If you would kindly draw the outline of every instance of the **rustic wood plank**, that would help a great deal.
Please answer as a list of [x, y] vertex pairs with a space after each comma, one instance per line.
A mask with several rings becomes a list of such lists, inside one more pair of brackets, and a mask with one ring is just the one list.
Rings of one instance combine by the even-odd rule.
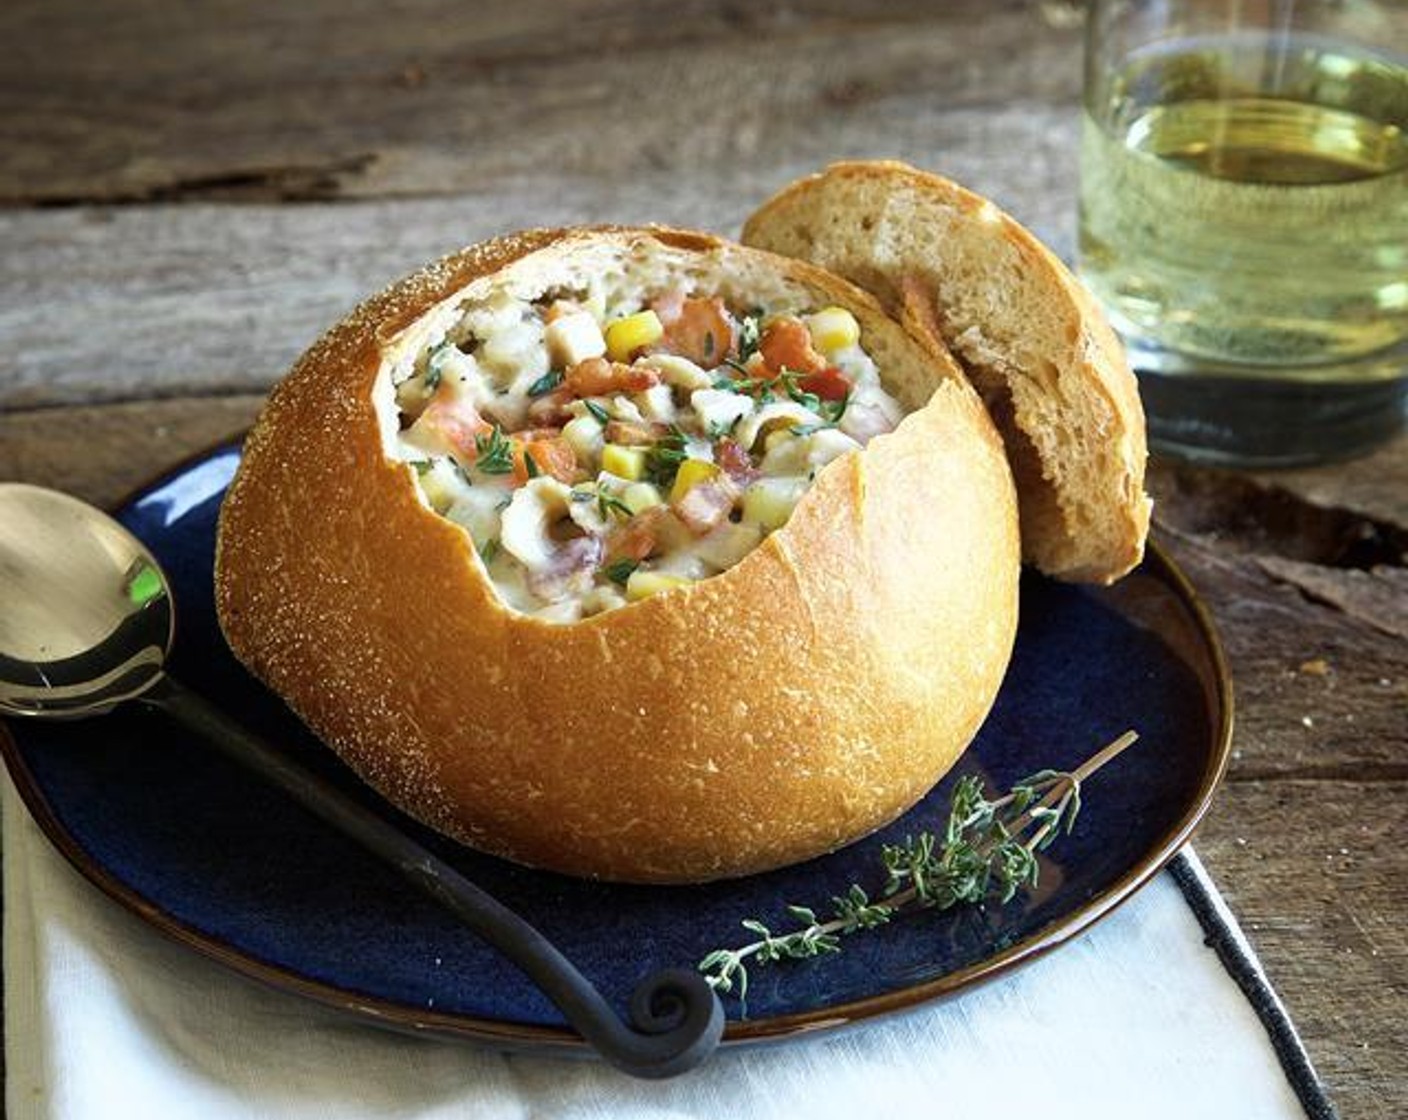
[[[363, 297], [435, 257], [494, 234], [535, 226], [603, 221], [672, 223], [736, 234], [744, 218], [771, 190], [819, 165], [814, 161], [716, 180], [682, 183], [676, 174], [660, 173], [623, 182], [538, 180], [463, 198], [294, 207], [202, 205], [0, 212], [0, 410], [112, 401], [141, 397], [262, 391], [284, 371], [301, 350]], [[954, 153], [944, 168], [990, 190], [1000, 181], [1024, 184], [1005, 201], [1020, 217], [1054, 240], [1069, 243], [1075, 204], [1039, 175], [1024, 179], [1021, 166], [1032, 150], [1016, 135], [1001, 144], [1009, 157], [980, 166], [981, 139]], [[1061, 136], [1073, 143], [1074, 120], [1036, 140], [1070, 173], [1072, 149], [1058, 147]], [[1035, 126], [1017, 112], [986, 116], [1000, 135], [1004, 118], [1022, 136]]]
[[[1399, 1025], [1408, 1007], [1403, 978], [1408, 975], [1408, 906], [1401, 887], [1408, 878], [1408, 853], [1397, 841], [1401, 823], [1391, 808], [1408, 790], [1408, 644], [1339, 609], [1311, 601], [1267, 573], [1263, 561], [1290, 551], [1314, 552], [1293, 534], [1224, 539], [1217, 523], [1205, 524], [1208, 482], [1171, 486], [1181, 471], [1163, 464], [1153, 477], [1160, 484], [1161, 536], [1216, 613], [1237, 683], [1238, 719], [1234, 756], [1227, 782], [1195, 839], [1205, 860], [1238, 912], [1346, 1115], [1388, 1119], [1408, 1110], [1408, 1085], [1402, 1076]], [[58, 485], [100, 503], [111, 503], [152, 473], [247, 424], [259, 405], [258, 395], [205, 399], [173, 399], [0, 415], [0, 476]], [[1336, 499], [1331, 467], [1297, 481], [1320, 499]], [[1331, 581], [1348, 569], [1301, 560]], [[1379, 454], [1394, 463], [1404, 450], [1393, 446]], [[1310, 512], [1302, 522], [1320, 524]]]
[[993, 154], [1006, 148], [1020, 117], [1039, 127], [1017, 127], [1025, 148], [1074, 105], [1080, 81], [1079, 33], [1058, 5], [968, 0], [940, 5], [913, 0], [874, 5], [808, 0], [778, 6], [722, 0], [530, 0], [467, 8], [450, 0], [419, 0], [388, 11], [376, 0], [214, 0], [194, 8], [134, 0], [102, 5], [50, 0], [0, 7], [0, 40], [8, 44], [0, 101], [0, 203], [212, 198], [259, 200], [460, 193], [548, 176], [567, 187], [579, 177], [619, 183], [666, 168], [692, 169], [703, 183], [719, 184], [748, 169], [802, 167], [850, 155], [897, 154], [921, 160], [980, 142]]
[[0, 481], [16, 481], [59, 488], [108, 509], [160, 473], [207, 448], [242, 434], [250, 426], [264, 398], [258, 394], [204, 399], [154, 400], [108, 405], [0, 414]]

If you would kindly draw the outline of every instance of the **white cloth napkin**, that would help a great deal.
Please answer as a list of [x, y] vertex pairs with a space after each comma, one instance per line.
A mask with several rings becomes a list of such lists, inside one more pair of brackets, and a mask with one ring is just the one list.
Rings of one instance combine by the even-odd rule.
[[1210, 949], [1176, 885], [1165, 873], [1103, 923], [1058, 952], [956, 999], [832, 1034], [760, 1049], [720, 1052], [703, 1067], [670, 1082], [639, 1083], [594, 1062], [502, 1055], [469, 1046], [392, 1034], [249, 981], [160, 936], [83, 881], [41, 836], [6, 777], [3, 798], [5, 1026], [8, 1120], [315, 1118], [398, 1120], [570, 1118], [797, 1117], [946, 1117], [1038, 1115], [1044, 1118], [1304, 1118], [1260, 1021]]

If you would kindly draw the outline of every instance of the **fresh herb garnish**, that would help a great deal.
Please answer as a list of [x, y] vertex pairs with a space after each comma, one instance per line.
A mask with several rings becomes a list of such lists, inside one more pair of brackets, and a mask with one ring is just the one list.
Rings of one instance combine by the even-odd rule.
[[529, 450], [525, 448], [523, 459], [526, 477], [531, 480], [541, 475], [541, 470], [538, 464]]
[[710, 442], [716, 442], [726, 437], [731, 436], [743, 419], [744, 414], [740, 414], [730, 422], [718, 421], [708, 423], [707, 432]]
[[845, 414], [852, 400], [853, 389], [848, 387], [840, 401], [830, 402], [829, 417], [832, 424], [837, 426]]
[[626, 518], [633, 516], [634, 512], [623, 500], [601, 489], [580, 489], [572, 488], [568, 495], [570, 501], [577, 504], [597, 501], [599, 512], [604, 519], [614, 512]]
[[738, 378], [716, 377], [712, 387], [756, 397], [759, 402], [766, 403], [773, 401], [780, 392], [797, 403], [814, 412], [821, 412], [823, 403], [818, 395], [801, 389], [800, 383], [810, 375], [784, 367], [775, 377], [756, 377], [740, 363], [732, 359], [725, 359], [723, 363], [742, 375]]
[[487, 565], [492, 562], [497, 555], [501, 544], [497, 538], [489, 538], [477, 547], [483, 563]]
[[563, 370], [551, 370], [532, 383], [528, 388], [527, 392], [530, 397], [539, 397], [550, 393], [561, 385], [565, 376]]
[[1073, 771], [1042, 770], [1015, 784], [1007, 795], [988, 801], [980, 778], [973, 774], [960, 778], [953, 793], [948, 819], [941, 834], [925, 831], [898, 844], [882, 846], [881, 859], [886, 877], [875, 900], [857, 883], [832, 900], [830, 918], [824, 920], [806, 906], [787, 906], [787, 914], [799, 928], [777, 934], [761, 921], [749, 918], [740, 924], [757, 938], [735, 949], [718, 949], [706, 955], [697, 967], [714, 989], [746, 998], [749, 961], [756, 966], [785, 959], [803, 959], [841, 951], [842, 937], [887, 923], [901, 913], [925, 909], [943, 910], [960, 903], [982, 904], [994, 895], [1001, 904], [1009, 901], [1019, 889], [1037, 886], [1039, 870], [1037, 853], [1046, 849], [1061, 832], [1070, 833], [1081, 807], [1081, 783], [1139, 739], [1137, 733], [1129, 730]]
[[435, 465], [432, 460], [415, 460], [410, 462], [415, 470], [418, 477], [423, 477], [432, 472]]
[[485, 474], [495, 475], [511, 473], [514, 468], [512, 443], [504, 434], [500, 426], [496, 423], [488, 435], [475, 435], [475, 445], [477, 456], [474, 468]]
[[635, 514], [624, 501], [604, 491], [599, 490], [596, 496], [599, 510], [603, 518], [607, 518], [612, 512], [628, 518]]
[[672, 483], [681, 463], [688, 457], [686, 449], [688, 436], [678, 425], [671, 425], [669, 431], [655, 443], [649, 447], [646, 453], [646, 472], [652, 482], [663, 488], [667, 487]]
[[818, 422], [792, 426], [788, 429], [793, 436], [804, 437], [812, 435], [820, 431], [834, 429], [836, 425], [830, 422]]
[[603, 426], [610, 422], [611, 416], [604, 407], [591, 400], [584, 400], [583, 402], [589, 413]]
[[452, 342], [445, 340], [432, 349], [427, 357], [424, 378], [424, 385], [427, 393], [432, 394], [437, 390], [443, 377], [442, 362], [445, 354], [455, 346]]
[[639, 562], [631, 559], [620, 559], [603, 568], [607, 578], [618, 585], [625, 586], [631, 574], [639, 568]]

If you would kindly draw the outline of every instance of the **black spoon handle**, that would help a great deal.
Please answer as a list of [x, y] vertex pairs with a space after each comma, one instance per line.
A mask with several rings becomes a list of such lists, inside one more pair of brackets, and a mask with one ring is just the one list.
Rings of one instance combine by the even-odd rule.
[[665, 969], [645, 978], [631, 995], [629, 1025], [622, 1022], [596, 988], [534, 927], [385, 820], [360, 805], [324, 779], [304, 769], [174, 679], [165, 676], [141, 698], [221, 749], [227, 756], [253, 770], [392, 865], [415, 886], [463, 920], [476, 933], [524, 971], [606, 1061], [629, 1074], [645, 1078], [668, 1078], [698, 1065], [711, 1054], [722, 1036], [725, 1016], [717, 996], [701, 975], [688, 969]]

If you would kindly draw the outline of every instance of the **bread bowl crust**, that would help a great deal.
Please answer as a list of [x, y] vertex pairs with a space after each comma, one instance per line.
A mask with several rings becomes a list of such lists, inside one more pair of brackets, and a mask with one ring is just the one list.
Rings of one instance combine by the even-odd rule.
[[[919, 799], [964, 750], [994, 700], [1015, 636], [1019, 550], [1014, 489], [998, 438], [975, 394], [928, 345], [903, 333], [865, 294], [819, 269], [685, 230], [604, 228], [531, 231], [462, 250], [410, 276], [363, 304], [308, 351], [269, 397], [221, 512], [216, 561], [216, 612], [233, 652], [369, 783], [421, 821], [478, 849], [565, 873], [641, 882], [700, 881], [761, 871], [828, 851], [884, 825]], [[423, 504], [408, 465], [387, 458], [371, 397], [387, 345], [429, 310], [481, 276], [600, 238], [651, 239], [672, 249], [775, 269], [858, 316], [867, 335], [882, 334], [935, 377], [934, 397], [890, 434], [824, 468], [788, 523], [734, 568], [705, 581], [564, 627], [519, 614], [500, 603], [464, 531]]]
[[[958, 281], [957, 245], [928, 243], [921, 233], [922, 218], [940, 210], [963, 217], [978, 243], [1010, 250], [1013, 258], [987, 270], [985, 282], [1012, 289], [1015, 271], [1056, 310], [1061, 330], [1031, 347], [1059, 369], [1059, 377], [1035, 379], [1014, 354], [1003, 354], [986, 369], [964, 365], [987, 400], [1008, 447], [1018, 487], [1025, 557], [1047, 574], [1071, 581], [1110, 583], [1141, 561], [1152, 508], [1143, 486], [1147, 454], [1145, 422], [1136, 382], [1119, 340], [1089, 293], [1038, 239], [990, 201], [945, 178], [894, 160], [839, 162], [785, 186], [747, 219], [740, 239], [746, 244], [798, 256], [839, 273], [876, 295], [885, 309], [915, 331], [927, 330], [962, 359], [962, 325], [949, 317], [943, 293]], [[1079, 446], [1062, 462], [1033, 443], [1032, 429], [1044, 421], [1027, 408], [1022, 392], [1040, 380], [1036, 390]], [[851, 247], [844, 225], [862, 216], [846, 213], [843, 192], [852, 184], [872, 185], [885, 202], [878, 228], [867, 227], [864, 249]], [[1067, 467], [1077, 467], [1082, 481], [1066, 482]]]

